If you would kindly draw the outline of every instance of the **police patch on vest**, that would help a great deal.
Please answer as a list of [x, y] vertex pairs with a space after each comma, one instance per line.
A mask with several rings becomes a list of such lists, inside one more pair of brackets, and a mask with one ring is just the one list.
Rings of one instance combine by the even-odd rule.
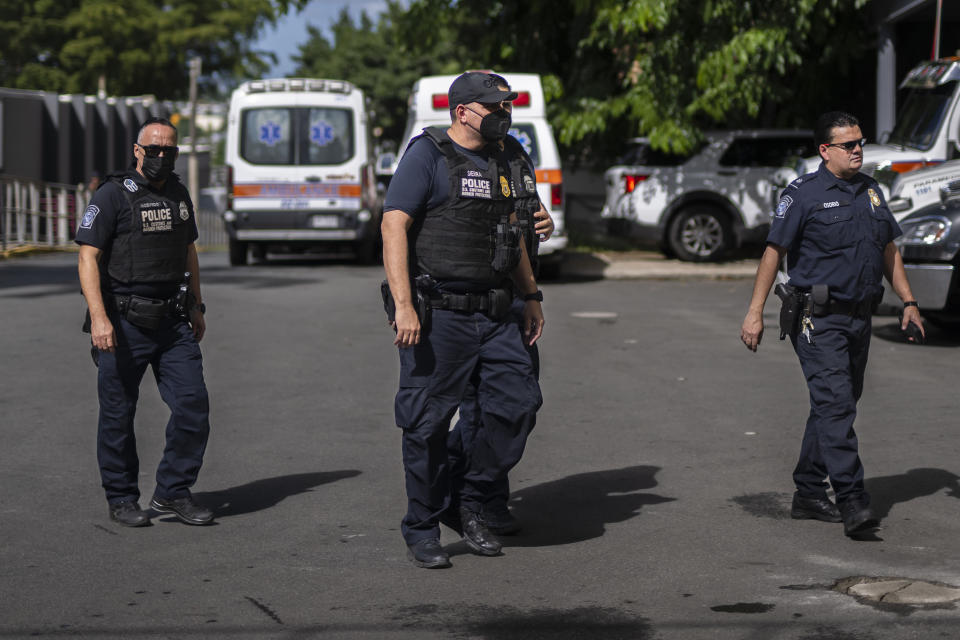
[[822, 204], [823, 209], [825, 209], [839, 207], [840, 205], [839, 201], [833, 201], [829, 202], [826, 202]]
[[155, 202], [151, 203], [145, 203], [140, 207], [141, 227], [143, 233], [151, 233], [172, 231], [173, 227], [173, 214], [170, 207], [166, 206], [161, 202]]
[[527, 192], [531, 194], [536, 193], [536, 186], [534, 181], [530, 175], [524, 173], [523, 180], [524, 186]]
[[785, 214], [789, 208], [793, 203], [792, 197], [788, 196], [783, 196], [780, 200], [777, 206], [776, 213], [776, 218], [783, 218]]
[[505, 176], [500, 176], [500, 181], [501, 191], [504, 197], [510, 197], [511, 192], [510, 188], [509, 183]]
[[80, 228], [87, 229], [91, 229], [95, 218], [101, 210], [95, 205], [89, 205], [86, 209], [80, 224]]
[[179, 208], [179, 213], [181, 220], [186, 221], [189, 219], [189, 210], [185, 201], [180, 201]]
[[128, 178], [123, 181], [124, 186], [129, 192], [133, 193], [137, 192], [139, 188], [135, 181], [129, 178]]
[[876, 207], [881, 206], [881, 201], [879, 196], [874, 190], [873, 188], [868, 189], [868, 194], [870, 198], [872, 204]]
[[460, 197], [471, 198], [475, 198], [492, 199], [492, 188], [491, 181], [486, 179], [473, 177], [461, 177], [460, 182]]

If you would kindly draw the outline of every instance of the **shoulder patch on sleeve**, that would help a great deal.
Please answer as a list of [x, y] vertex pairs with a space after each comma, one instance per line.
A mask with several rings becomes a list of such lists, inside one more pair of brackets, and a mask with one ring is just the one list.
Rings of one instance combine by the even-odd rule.
[[85, 210], [79, 227], [85, 229], [91, 229], [94, 221], [100, 210], [98, 206], [90, 204]]
[[782, 196], [777, 205], [775, 217], [778, 218], [784, 218], [787, 211], [793, 203], [794, 201], [792, 197], [788, 195]]

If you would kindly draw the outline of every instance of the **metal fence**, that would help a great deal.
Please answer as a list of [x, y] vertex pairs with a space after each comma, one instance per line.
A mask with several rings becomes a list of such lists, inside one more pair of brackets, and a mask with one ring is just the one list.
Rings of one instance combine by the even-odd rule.
[[197, 210], [196, 215], [199, 236], [196, 244], [201, 247], [212, 248], [220, 248], [228, 245], [228, 235], [225, 229], [221, 212], [216, 210], [202, 208]]
[[[72, 247], [77, 226], [90, 199], [90, 192], [85, 185], [74, 186], [62, 184], [42, 182], [0, 175], [0, 251], [27, 246], [52, 247]], [[201, 209], [196, 212], [199, 235], [197, 244], [209, 247], [226, 245], [228, 241], [219, 210]]]
[[42, 182], [0, 175], [0, 249], [5, 250], [27, 245], [53, 247], [71, 245], [77, 224], [81, 218], [89, 200], [89, 193], [86, 187]]

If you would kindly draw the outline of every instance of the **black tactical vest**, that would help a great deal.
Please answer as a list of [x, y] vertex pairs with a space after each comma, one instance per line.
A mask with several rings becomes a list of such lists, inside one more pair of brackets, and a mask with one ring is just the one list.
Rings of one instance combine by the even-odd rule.
[[428, 211], [419, 225], [411, 230], [412, 263], [418, 273], [431, 275], [438, 280], [471, 282], [495, 288], [508, 276], [519, 260], [519, 227], [508, 222], [514, 207], [513, 194], [505, 167], [500, 167], [492, 157], [486, 170], [481, 170], [468, 158], [457, 151], [445, 130], [432, 127], [425, 129], [423, 136], [437, 146], [445, 158], [449, 177], [450, 196], [447, 201]]
[[176, 282], [183, 280], [186, 267], [186, 249], [191, 241], [193, 226], [188, 194], [184, 186], [177, 181], [170, 189], [170, 178], [167, 182], [169, 195], [162, 195], [145, 188], [126, 173], [108, 175], [109, 180], [118, 185], [128, 202], [131, 210], [130, 224], [125, 229], [118, 224], [118, 234], [114, 240], [107, 269], [111, 277], [121, 282], [132, 283]]

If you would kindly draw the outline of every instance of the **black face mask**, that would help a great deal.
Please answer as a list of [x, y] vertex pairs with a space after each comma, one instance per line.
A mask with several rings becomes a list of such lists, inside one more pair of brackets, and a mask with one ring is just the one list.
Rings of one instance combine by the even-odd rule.
[[150, 157], [144, 154], [142, 165], [142, 174], [151, 182], [163, 182], [171, 176], [175, 165], [176, 155], [165, 155], [162, 157]]
[[[495, 142], [503, 139], [506, 135], [512, 123], [511, 114], [503, 109], [499, 109], [482, 117], [480, 128], [478, 130], [482, 138], [489, 142]], [[468, 107], [469, 110], [478, 115], [481, 115]]]

